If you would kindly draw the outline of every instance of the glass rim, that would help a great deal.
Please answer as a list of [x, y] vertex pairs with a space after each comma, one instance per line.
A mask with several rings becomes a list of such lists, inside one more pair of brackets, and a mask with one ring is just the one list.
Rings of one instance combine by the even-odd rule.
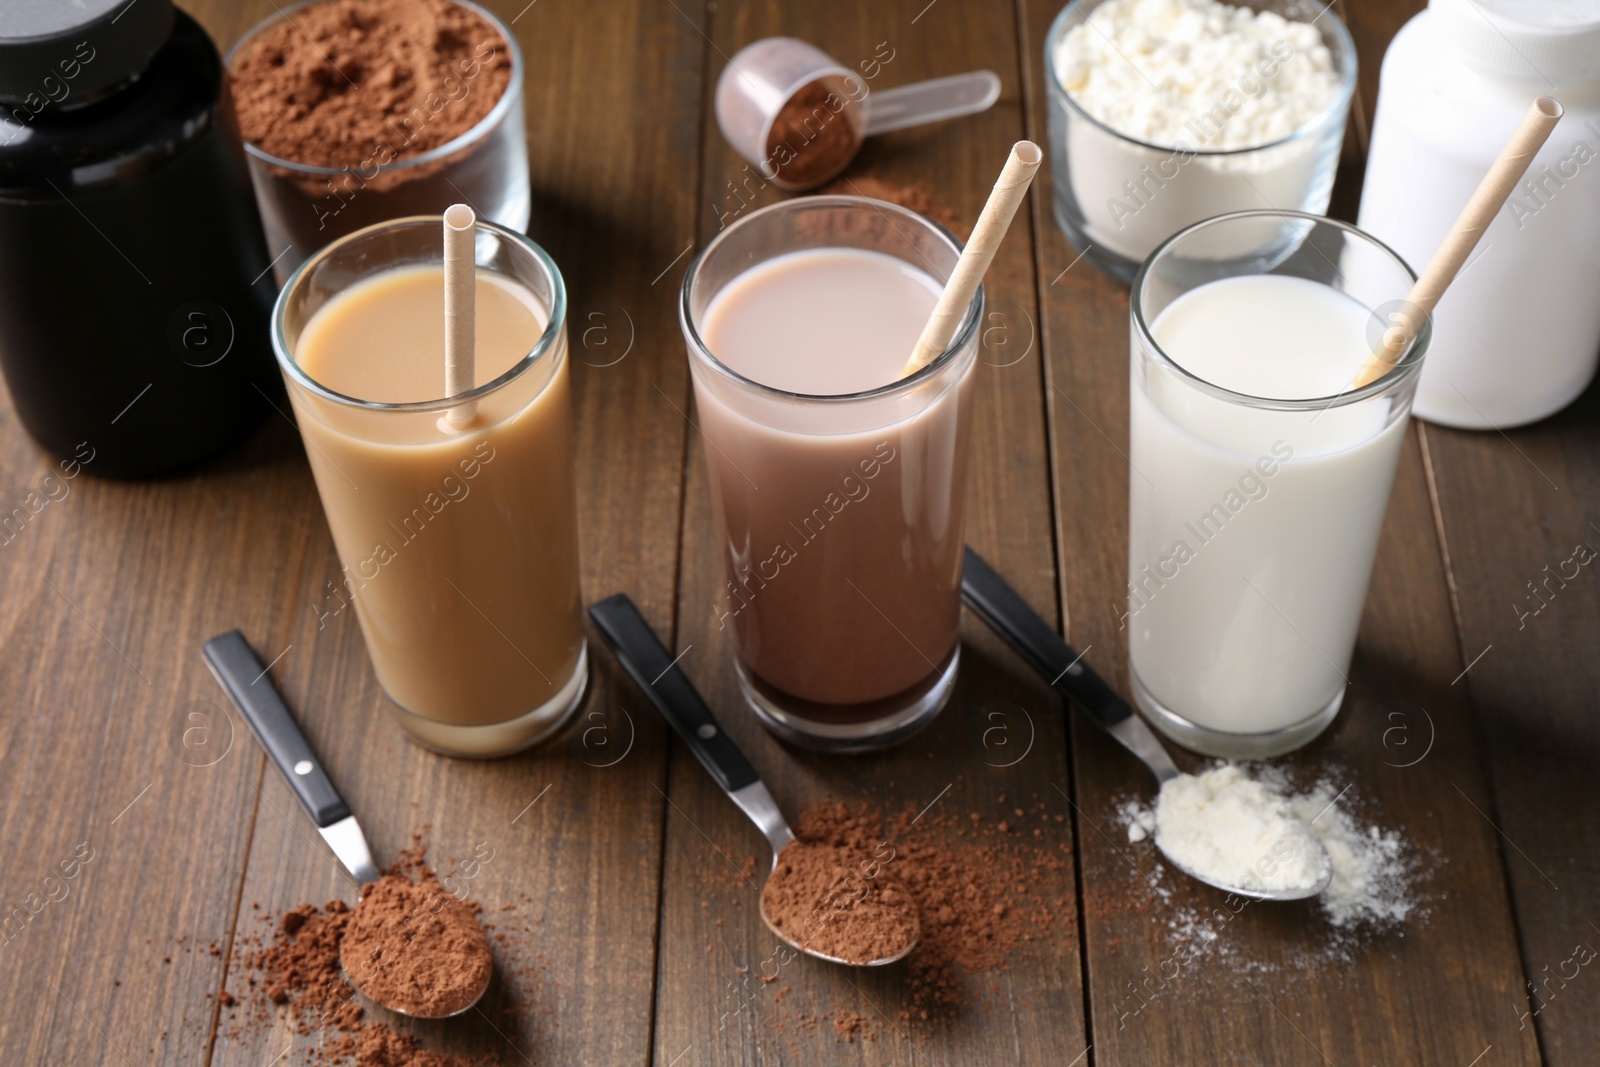
[[1223, 214], [1185, 227], [1162, 242], [1141, 264], [1130, 286], [1130, 318], [1145, 349], [1155, 354], [1161, 362], [1207, 393], [1219, 399], [1249, 407], [1288, 411], [1295, 411], [1347, 406], [1389, 391], [1408, 378], [1417, 374], [1431, 338], [1431, 316], [1426, 319], [1401, 356], [1383, 375], [1366, 385], [1327, 396], [1293, 399], [1262, 397], [1218, 385], [1188, 370], [1155, 341], [1143, 308], [1143, 286], [1151, 267], [1168, 253], [1170, 247], [1180, 240], [1207, 227], [1248, 219], [1295, 219], [1333, 227], [1362, 240], [1389, 258], [1414, 285], [1417, 274], [1404, 259], [1388, 245], [1370, 234], [1344, 221], [1298, 211], [1253, 209]]
[[881, 214], [886, 209], [930, 230], [949, 245], [959, 257], [965, 245], [936, 220], [891, 202], [851, 195], [813, 195], [789, 198], [756, 210], [720, 232], [691, 260], [680, 287], [679, 318], [692, 355], [730, 380], [767, 396], [811, 402], [852, 402], [879, 398], [911, 390], [934, 378], [971, 342], [977, 331], [985, 296], [984, 287], [979, 286], [948, 346], [936, 357], [915, 373], [871, 389], [845, 394], [811, 394], [777, 388], [748, 378], [724, 363], [713, 354], [694, 323], [690, 305], [693, 285], [706, 258], [726, 239], [740, 227], [764, 215], [814, 206], [869, 207]]
[[[471, 0], [450, 0], [455, 4], [473, 11], [498, 31], [507, 45], [512, 61], [511, 76], [504, 92], [484, 118], [453, 139], [427, 152], [379, 166], [374, 174], [395, 172], [435, 162], [454, 154], [485, 138], [505, 117], [512, 107], [521, 99], [524, 75], [524, 58], [518, 42], [508, 27], [495, 14]], [[269, 165], [307, 176], [327, 177], [359, 172], [361, 164], [328, 167], [283, 159], [265, 151], [255, 144], [241, 137], [243, 148], [249, 156]], [[302, 0], [291, 6], [283, 8], [256, 24], [231, 46], [223, 59], [225, 78], [238, 52], [269, 25], [299, 10], [321, 3], [326, 0]]]
[[[1064, 100], [1076, 116], [1119, 141], [1156, 152], [1187, 153], [1192, 157], [1219, 158], [1245, 155], [1279, 147], [1311, 137], [1323, 130], [1334, 117], [1347, 114], [1358, 79], [1359, 63], [1353, 39], [1347, 27], [1331, 8], [1325, 9], [1319, 19], [1331, 19], [1334, 35], [1341, 43], [1348, 61], [1341, 75], [1339, 92], [1329, 105], [1286, 136], [1260, 145], [1229, 149], [1211, 149], [1184, 147], [1147, 142], [1117, 130], [1089, 114], [1062, 84], [1054, 60], [1056, 47], [1065, 34], [1068, 17], [1080, 7], [1081, 0], [1071, 0], [1055, 17], [1046, 35], [1044, 61], [1047, 89]], [[1080, 17], [1086, 23], [1090, 12], [1083, 12]]]
[[[421, 226], [439, 227], [442, 221], [436, 216], [419, 215], [402, 217], [365, 227], [327, 244], [295, 269], [279, 292], [271, 316], [270, 331], [274, 354], [281, 369], [298, 385], [322, 399], [350, 408], [377, 411], [430, 413], [448, 410], [465, 402], [483, 398], [505, 386], [538, 363], [550, 351], [564, 331], [567, 300], [563, 276], [547, 252], [527, 236], [493, 222], [479, 219], [476, 224], [521, 247], [545, 273], [552, 290], [546, 326], [531, 350], [498, 377], [461, 394], [422, 401], [384, 402], [367, 400], [340, 393], [320, 383], [300, 366], [286, 345], [284, 321], [291, 293], [303, 284], [310, 270], [324, 262], [332, 253], [356, 241], [391, 231], [417, 228]], [[375, 269], [360, 280], [364, 281], [402, 264], [392, 264]]]

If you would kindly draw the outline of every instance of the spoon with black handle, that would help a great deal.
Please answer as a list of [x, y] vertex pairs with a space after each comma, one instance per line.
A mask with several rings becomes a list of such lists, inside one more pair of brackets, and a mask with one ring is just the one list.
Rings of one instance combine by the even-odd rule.
[[[973, 549], [966, 547], [962, 583], [963, 601], [998, 633], [1064, 697], [1084, 711], [1091, 720], [1140, 760], [1155, 776], [1159, 786], [1180, 775], [1168, 752], [1134, 710]], [[1310, 886], [1279, 890], [1231, 886], [1214, 881], [1183, 865], [1162, 849], [1169, 862], [1200, 882], [1246, 897], [1261, 900], [1298, 900], [1319, 895], [1326, 889], [1332, 878], [1331, 862], [1324, 862], [1322, 878]], [[1316, 835], [1307, 828], [1305, 839], [1314, 843]]]
[[[619, 662], [729, 798], [746, 814], [768, 840], [773, 852], [773, 870], [777, 870], [780, 853], [796, 839], [767, 787], [731, 738], [722, 730], [713, 713], [628, 596], [619, 593], [589, 606], [589, 615], [614, 652]], [[896, 962], [911, 952], [918, 939], [914, 936], [894, 955], [867, 960], [845, 959], [822, 953], [778, 927], [763, 906], [761, 916], [773, 934], [788, 945], [821, 960], [852, 966], [879, 966]]]
[[[203, 650], [208, 667], [250, 726], [259, 743], [282, 774], [328, 845], [360, 887], [380, 880], [380, 874], [358, 822], [334, 786], [267, 673], [267, 669], [241, 632], [236, 629], [207, 641]], [[347, 977], [373, 1000], [398, 1013], [427, 1018], [446, 1018], [463, 1012], [475, 1005], [489, 986], [489, 976], [486, 972], [480, 987], [461, 992], [466, 1002], [441, 1013], [427, 1015], [373, 998], [355, 973], [363, 968], [345, 966]]]

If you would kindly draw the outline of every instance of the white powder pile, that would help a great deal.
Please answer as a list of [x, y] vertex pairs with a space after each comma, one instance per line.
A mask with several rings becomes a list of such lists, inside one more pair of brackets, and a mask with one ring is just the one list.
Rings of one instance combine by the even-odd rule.
[[1316, 882], [1299, 858], [1268, 866], [1271, 872], [1263, 877], [1257, 861], [1289, 850], [1286, 841], [1305, 856], [1305, 839], [1279, 825], [1285, 820], [1310, 829], [1331, 863], [1332, 879], [1319, 899], [1325, 916], [1337, 928], [1396, 926], [1411, 917], [1418, 908], [1411, 889], [1418, 866], [1401, 834], [1361, 824], [1342, 802], [1346, 794], [1326, 780], [1302, 796], [1291, 792], [1282, 776], [1269, 768], [1253, 779], [1237, 765], [1222, 764], [1198, 776], [1184, 775], [1165, 784], [1155, 810], [1127, 800], [1119, 808], [1119, 816], [1132, 843], [1154, 837], [1158, 846], [1188, 868], [1241, 886], [1252, 873], [1257, 886], [1264, 889]]
[[1155, 811], [1155, 842], [1176, 864], [1208, 882], [1264, 892], [1307, 890], [1318, 884], [1328, 872], [1329, 860], [1312, 829], [1285, 796], [1246, 775], [1238, 765], [1226, 764], [1200, 775], [1180, 775], [1163, 784]]
[[1063, 88], [1090, 116], [1128, 137], [1166, 147], [1217, 150], [1257, 147], [1285, 138], [1329, 107], [1338, 95], [1340, 78], [1318, 28], [1266, 11], [1258, 12], [1209, 0], [1105, 0], [1062, 38], [1054, 62]]

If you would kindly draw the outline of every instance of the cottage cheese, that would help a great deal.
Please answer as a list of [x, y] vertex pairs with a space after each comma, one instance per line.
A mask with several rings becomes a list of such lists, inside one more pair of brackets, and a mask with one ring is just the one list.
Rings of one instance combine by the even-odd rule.
[[1156, 145], [1213, 151], [1260, 147], [1285, 138], [1326, 110], [1338, 96], [1340, 78], [1319, 31], [1311, 24], [1290, 21], [1271, 11], [1254, 11], [1209, 0], [1107, 0], [1061, 40], [1055, 59], [1059, 79], [1074, 102], [1091, 116], [1125, 136]]
[[[1085, 120], [1060, 101], [1054, 107], [1051, 135], [1056, 161], [1058, 211], [1074, 218], [1085, 239], [1136, 262], [1181, 228], [1218, 214], [1245, 209], [1325, 210], [1343, 130], [1343, 111], [1332, 112], [1343, 91], [1343, 75], [1317, 26], [1210, 0], [1106, 0], [1060, 38], [1052, 58], [1059, 84], [1073, 103], [1102, 126]], [[1286, 140], [1304, 129], [1309, 135]]]

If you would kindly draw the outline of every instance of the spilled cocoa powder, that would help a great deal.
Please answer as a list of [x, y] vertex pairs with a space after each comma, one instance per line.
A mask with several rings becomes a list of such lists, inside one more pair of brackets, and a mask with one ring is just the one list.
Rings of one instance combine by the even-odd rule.
[[351, 912], [342, 900], [333, 900], [320, 909], [308, 903], [298, 905], [281, 916], [274, 939], [248, 962], [262, 974], [266, 999], [279, 1006], [294, 1000], [298, 1033], [307, 1034], [322, 1028], [350, 1032], [360, 1029], [363, 1009], [343, 975], [339, 963], [339, 949]]
[[[268, 941], [242, 951], [248, 993], [224, 993], [224, 1007], [241, 1007], [246, 1017], [234, 1021], [232, 1034], [272, 1025], [272, 1006], [288, 1012], [295, 1033], [318, 1038], [309, 1063], [330, 1065], [354, 1063], [355, 1067], [471, 1067], [475, 1064], [499, 1064], [498, 1057], [480, 1060], [425, 1049], [413, 1038], [367, 1016], [340, 959], [379, 959], [383, 965], [362, 976], [367, 986], [424, 1009], [456, 1003], [464, 987], [476, 991], [492, 962], [488, 940], [477, 918], [479, 906], [448, 893], [426, 861], [420, 834], [413, 834], [412, 847], [404, 851], [378, 882], [364, 887], [362, 903], [354, 910], [338, 899], [319, 907], [305, 902], [287, 910], [276, 923]], [[477, 930], [475, 940], [464, 929], [466, 923]]]
[[[957, 811], [948, 802], [928, 810], [921, 802], [892, 815], [861, 801], [823, 803], [808, 810], [791, 825], [799, 841], [839, 850], [857, 871], [877, 860], [883, 877], [894, 877], [910, 896], [918, 914], [920, 934], [916, 948], [890, 971], [900, 974], [893, 997], [865, 1012], [852, 1001], [851, 1007], [821, 1003], [806, 994], [811, 978], [790, 984], [792, 964], [780, 953], [735, 974], [717, 1011], [736, 1015], [765, 990], [771, 991], [770, 1039], [801, 1063], [815, 1052], [811, 1043], [822, 1033], [843, 1044], [944, 1029], [965, 1013], [989, 1011], [996, 978], [1038, 947], [1057, 954], [1061, 927], [1075, 915], [1077, 901], [1069, 878], [1072, 849], [1062, 833], [1065, 815], [1052, 813], [1043, 798], [1009, 802], [1002, 794], [994, 800], [999, 810]], [[757, 864], [709, 867], [701, 877], [706, 894], [701, 907], [745, 907]]]
[[355, 1055], [357, 1067], [471, 1067], [475, 1062], [465, 1057], [420, 1048], [415, 1039], [383, 1026], [369, 1025], [357, 1039]]
[[951, 207], [923, 182], [900, 183], [884, 179], [870, 169], [862, 169], [855, 173], [846, 173], [818, 190], [822, 195], [853, 195], [886, 201], [909, 209], [931, 218], [963, 240], [969, 235], [970, 228]]
[[893, 876], [885, 874], [878, 858], [861, 857], [850, 850], [798, 839], [784, 847], [761, 893], [761, 911], [778, 935], [793, 946], [858, 965], [903, 956], [917, 940], [919, 930], [917, 908], [909, 893]]

